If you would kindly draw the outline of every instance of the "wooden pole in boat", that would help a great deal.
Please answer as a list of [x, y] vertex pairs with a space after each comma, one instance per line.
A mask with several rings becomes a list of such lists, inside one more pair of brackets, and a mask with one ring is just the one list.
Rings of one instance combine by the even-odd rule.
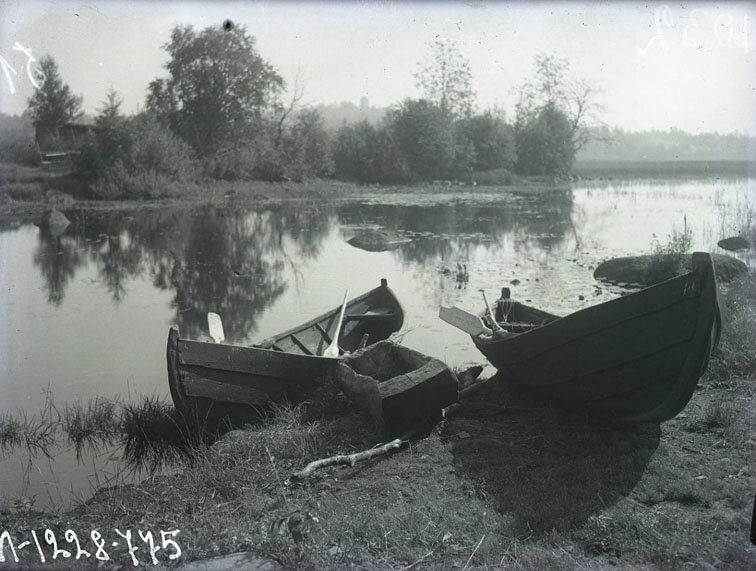
[[332, 338], [332, 343], [323, 351], [323, 356], [337, 358], [339, 355], [339, 351], [338, 340], [346, 306], [348, 294], [348, 288], [345, 293], [339, 317], [336, 326], [335, 332]]
[[492, 329], [495, 331], [502, 331], [503, 329], [498, 323], [495, 318], [494, 314], [490, 305], [487, 299], [484, 288], [479, 290], [482, 294], [486, 307], [489, 319], [491, 322]]

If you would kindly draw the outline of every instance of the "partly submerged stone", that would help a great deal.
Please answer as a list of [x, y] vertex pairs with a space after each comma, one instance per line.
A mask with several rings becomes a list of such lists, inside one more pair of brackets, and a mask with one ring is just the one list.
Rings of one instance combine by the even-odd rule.
[[744, 250], [749, 248], [749, 243], [747, 239], [741, 236], [736, 236], [723, 239], [718, 242], [718, 246], [723, 249], [730, 251]]
[[[594, 278], [616, 283], [622, 282], [637, 284], [647, 287], [692, 270], [692, 256], [688, 254], [660, 254], [623, 257], [608, 260], [599, 265], [594, 272]], [[721, 254], [712, 254], [716, 277], [721, 282], [729, 282], [736, 278], [747, 275], [748, 271], [745, 263], [733, 257]]]
[[70, 223], [67, 217], [63, 213], [56, 209], [53, 209], [46, 212], [39, 221], [35, 223], [42, 231], [54, 237], [56, 237], [63, 233]]
[[371, 230], [361, 232], [347, 241], [352, 246], [369, 251], [382, 251], [394, 249], [404, 244], [413, 241], [393, 231], [385, 229]]

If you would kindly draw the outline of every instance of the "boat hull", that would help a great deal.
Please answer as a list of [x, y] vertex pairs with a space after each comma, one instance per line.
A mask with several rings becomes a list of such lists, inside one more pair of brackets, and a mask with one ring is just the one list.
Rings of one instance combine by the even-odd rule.
[[[181, 339], [177, 327], [170, 328], [167, 345], [167, 358], [169, 385], [173, 401], [178, 410], [199, 420], [229, 420], [234, 422], [253, 416], [271, 402], [296, 401], [321, 384], [324, 379], [335, 375], [340, 358], [325, 357], [318, 355], [331, 341], [328, 332], [334, 330], [340, 306], [298, 327], [268, 339], [257, 346], [247, 347]], [[345, 322], [339, 337], [339, 346], [346, 351], [356, 350], [366, 334], [368, 344], [382, 340], [401, 327], [403, 320], [403, 310], [395, 296], [383, 281], [381, 286], [347, 303]]]
[[716, 282], [710, 255], [696, 252], [693, 256], [694, 271], [635, 293], [558, 318], [554, 316], [545, 324], [522, 333], [511, 334], [499, 339], [473, 339], [479, 349], [507, 380], [532, 389], [546, 396], [583, 408], [600, 417], [621, 422], [660, 422], [672, 418], [686, 406], [707, 366], [710, 353], [718, 340], [721, 327]]

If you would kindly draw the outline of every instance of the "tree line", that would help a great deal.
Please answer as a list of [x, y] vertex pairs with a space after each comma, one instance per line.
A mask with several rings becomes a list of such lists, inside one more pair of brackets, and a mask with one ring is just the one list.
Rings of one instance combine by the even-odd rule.
[[[98, 111], [93, 132], [81, 150], [77, 163], [81, 175], [92, 180], [94, 190], [101, 196], [154, 196], [177, 182], [207, 178], [225, 180], [299, 180], [328, 177], [363, 183], [405, 183], [453, 179], [471, 182], [491, 176], [499, 183], [514, 173], [525, 175], [568, 175], [578, 151], [601, 132], [595, 128], [600, 110], [595, 86], [588, 82], [571, 80], [568, 61], [547, 53], [536, 56], [533, 77], [520, 87], [514, 122], [497, 109], [477, 110], [470, 65], [451, 41], [439, 40], [429, 46], [428, 58], [419, 64], [415, 78], [422, 94], [420, 98], [407, 98], [393, 106], [377, 124], [362, 121], [329, 131], [317, 109], [301, 105], [303, 90], [297, 81], [289, 91], [276, 69], [259, 54], [254, 37], [242, 26], [209, 27], [199, 31], [190, 26], [176, 26], [164, 47], [169, 57], [165, 75], [150, 82], [143, 112], [128, 116], [121, 111], [122, 99], [111, 89]], [[39, 61], [47, 81], [30, 99], [28, 112], [35, 126], [55, 130], [81, 116], [82, 102], [63, 81], [54, 60], [47, 56]]]
[[612, 145], [603, 145], [592, 143], [587, 144], [576, 157], [578, 161], [729, 161], [749, 161], [756, 157], [756, 137], [734, 133], [725, 134], [707, 133], [692, 134], [674, 128], [664, 131], [659, 130], [632, 132], [617, 128], [611, 129], [604, 127], [604, 138], [611, 140]]

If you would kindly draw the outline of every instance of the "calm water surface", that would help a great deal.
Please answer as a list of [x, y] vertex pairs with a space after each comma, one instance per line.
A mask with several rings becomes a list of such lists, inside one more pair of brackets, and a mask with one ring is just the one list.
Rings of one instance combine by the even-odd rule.
[[[405, 307], [404, 344], [456, 365], [483, 360], [467, 336], [437, 319], [439, 305], [454, 305], [473, 312], [482, 309], [481, 288], [494, 300], [503, 285], [512, 287], [513, 296], [560, 315], [616, 297], [620, 289], [596, 282], [591, 273], [598, 263], [613, 256], [646, 253], [686, 226], [693, 232], [693, 248], [717, 252], [716, 242], [748, 222], [756, 202], [756, 179], [615, 184], [611, 186], [577, 187], [569, 194], [512, 197], [458, 195], [439, 200], [421, 196], [386, 196], [342, 205], [296, 204], [242, 211], [230, 201], [227, 207], [179, 207], [116, 212], [66, 211], [73, 223], [57, 238], [43, 233], [33, 224], [0, 223], [0, 411], [34, 415], [51, 399], [59, 407], [97, 395], [129, 402], [150, 394], [169, 398], [164, 349], [169, 327], [175, 323], [185, 338], [207, 339], [206, 314], [211, 311], [221, 314], [228, 343], [249, 344], [295, 325], [338, 305], [347, 287], [353, 297], [376, 286], [384, 276]], [[77, 462], [71, 450], [61, 449], [52, 461], [17, 451], [0, 456], [0, 496], [36, 496], [36, 507], [60, 505], [88, 495], [93, 487], [121, 471], [118, 450], [110, 450]], [[413, 241], [389, 252], [367, 252], [349, 245], [347, 240], [365, 228], [391, 227]], [[456, 263], [467, 264], [469, 282], [456, 282]]]

